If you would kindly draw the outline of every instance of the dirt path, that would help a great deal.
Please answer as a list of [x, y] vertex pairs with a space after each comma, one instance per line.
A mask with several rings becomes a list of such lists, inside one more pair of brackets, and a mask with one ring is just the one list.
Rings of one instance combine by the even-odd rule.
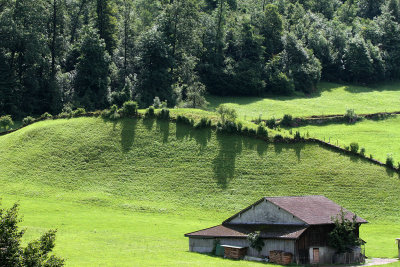
[[358, 265], [361, 266], [370, 266], [383, 265], [391, 263], [396, 262], [399, 260], [397, 259], [379, 258], [371, 258], [373, 259], [368, 259], [366, 260], [366, 264], [362, 265]]

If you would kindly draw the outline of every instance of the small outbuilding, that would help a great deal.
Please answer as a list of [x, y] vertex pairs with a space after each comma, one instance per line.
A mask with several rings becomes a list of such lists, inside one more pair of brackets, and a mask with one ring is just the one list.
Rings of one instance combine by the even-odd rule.
[[[346, 213], [346, 219], [352, 220], [355, 215], [323, 196], [297, 196], [293, 197], [264, 197], [226, 220], [220, 225], [190, 233], [184, 235], [189, 238], [189, 251], [204, 253], [211, 253], [220, 247], [225, 248], [225, 257], [240, 258], [247, 256], [268, 258], [277, 263], [288, 263], [288, 261], [305, 264], [327, 264], [334, 263], [336, 251], [328, 245], [328, 235], [335, 228], [332, 218], [337, 216], [342, 210]], [[257, 231], [264, 244], [260, 252], [251, 247], [247, 238], [249, 234]], [[354, 248], [347, 263], [360, 262], [363, 258], [361, 248]], [[359, 227], [368, 221], [356, 216], [356, 226], [355, 235], [359, 237]]]

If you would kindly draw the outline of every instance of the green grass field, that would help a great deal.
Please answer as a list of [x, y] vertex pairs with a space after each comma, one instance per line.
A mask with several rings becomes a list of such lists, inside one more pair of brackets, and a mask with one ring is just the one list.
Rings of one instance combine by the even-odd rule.
[[21, 205], [21, 213], [24, 217], [23, 226], [28, 228], [26, 240], [36, 238], [47, 229], [58, 228], [56, 253], [68, 259], [67, 266], [155, 266], [217, 266], [226, 265], [249, 266], [261, 264], [225, 260], [205, 255], [188, 252], [188, 243], [184, 233], [215, 225], [227, 217], [263, 196], [323, 194], [368, 220], [370, 224], [362, 226], [362, 238], [367, 241], [367, 255], [375, 257], [396, 257], [396, 247], [394, 241], [400, 231], [400, 181], [398, 175], [360, 159], [339, 154], [315, 145], [269, 145], [260, 140], [231, 135], [217, 134], [208, 129], [196, 130], [184, 125], [164, 121], [124, 119], [117, 123], [105, 122], [101, 119], [91, 118], [47, 121], [37, 123], [0, 138], [0, 194], [3, 200], [3, 206], [9, 206], [17, 200]]
[[370, 113], [396, 111], [400, 111], [400, 82], [394, 82], [381, 84], [371, 87], [366, 87], [350, 85], [343, 85], [323, 82], [318, 85], [319, 92], [310, 96], [273, 97], [269, 98], [245, 97], [221, 97], [211, 96], [207, 98], [210, 103], [209, 109], [214, 110], [219, 104], [227, 104], [237, 110], [240, 117], [249, 120], [256, 119], [261, 115], [264, 119], [273, 117], [277, 118], [281, 118], [286, 114], [290, 114], [295, 117], [300, 117], [316, 115], [344, 114], [347, 109], [353, 109], [358, 113]]
[[310, 137], [314, 137], [323, 140], [329, 141], [329, 137], [332, 143], [336, 144], [338, 142], [341, 147], [349, 146], [351, 142], [358, 142], [360, 147], [364, 147], [366, 150], [366, 156], [372, 154], [375, 159], [385, 162], [388, 154], [392, 154], [395, 161], [395, 166], [400, 160], [400, 145], [397, 141], [400, 137], [400, 116], [395, 116], [384, 120], [364, 120], [355, 124], [334, 124], [319, 126], [306, 126], [293, 129], [293, 131], [299, 130], [303, 134], [309, 133]]

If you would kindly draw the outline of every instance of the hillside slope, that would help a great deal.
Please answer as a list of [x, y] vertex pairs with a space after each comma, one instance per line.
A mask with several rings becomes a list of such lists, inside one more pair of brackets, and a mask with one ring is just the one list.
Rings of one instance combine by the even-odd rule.
[[395, 253], [392, 236], [384, 231], [390, 223], [390, 228], [400, 230], [400, 183], [398, 175], [360, 159], [338, 154], [315, 145], [275, 145], [249, 138], [215, 133], [209, 129], [195, 130], [185, 125], [153, 120], [134, 120], [126, 119], [116, 123], [105, 122], [101, 119], [90, 118], [40, 122], [0, 138], [0, 193], [6, 205], [20, 199], [25, 226], [31, 227], [27, 237], [36, 237], [47, 228], [59, 228], [59, 240], [56, 252], [67, 258], [70, 266], [99, 264], [112, 266], [116, 260], [122, 265], [137, 263], [141, 265], [153, 265], [162, 261], [167, 265], [221, 265], [220, 259], [187, 252], [187, 240], [182, 236], [186, 232], [216, 224], [226, 217], [263, 196], [322, 194], [357, 213], [372, 223], [364, 227], [363, 238], [369, 242], [367, 251], [370, 255], [393, 257]]

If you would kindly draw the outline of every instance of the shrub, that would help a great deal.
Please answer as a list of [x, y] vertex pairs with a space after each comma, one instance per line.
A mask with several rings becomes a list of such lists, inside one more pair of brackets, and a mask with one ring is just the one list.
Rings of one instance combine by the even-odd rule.
[[388, 154], [386, 159], [386, 163], [387, 167], [392, 168], [394, 167], [394, 163], [393, 156], [390, 154]]
[[358, 117], [354, 110], [355, 109], [348, 109], [345, 114], [344, 116], [345, 120], [349, 123], [355, 123], [357, 121]]
[[124, 103], [122, 107], [122, 112], [124, 116], [129, 117], [133, 117], [137, 115], [138, 107], [138, 106], [137, 102], [132, 101], [128, 101]]
[[226, 132], [231, 133], [237, 132], [237, 126], [235, 122], [231, 121], [227, 121], [224, 123], [218, 122], [217, 127], [217, 131], [222, 131]]
[[202, 128], [211, 127], [211, 120], [205, 117], [203, 117], [195, 126], [195, 128]]
[[72, 116], [75, 117], [76, 117], [86, 114], [86, 110], [83, 108], [78, 108], [72, 112]]
[[120, 110], [118, 110], [118, 106], [116, 105], [112, 105], [109, 110], [104, 110], [101, 115], [104, 119], [114, 120], [113, 121], [120, 119], [120, 113], [119, 115]]
[[264, 246], [265, 245], [260, 236], [260, 231], [255, 231], [257, 232], [249, 233], [247, 239], [249, 241], [250, 245], [250, 247], [256, 249], [259, 253], [263, 250], [262, 249]]
[[360, 149], [360, 154], [363, 156], [365, 156], [366, 149], [363, 147]]
[[48, 119], [52, 119], [53, 117], [50, 113], [46, 112], [40, 116], [40, 119], [44, 120]]
[[217, 109], [217, 113], [219, 113], [221, 120], [223, 124], [227, 121], [235, 121], [237, 117], [237, 113], [235, 109], [227, 107], [226, 105], [220, 105]]
[[268, 132], [265, 127], [261, 124], [259, 126], [258, 124], [257, 131], [257, 136], [264, 137], [268, 137]]
[[355, 247], [360, 245], [361, 241], [355, 233], [357, 226], [356, 217], [354, 216], [352, 220], [346, 218], [347, 213], [345, 213], [342, 208], [340, 212], [335, 218], [332, 218], [332, 220], [335, 225], [334, 229], [329, 233], [328, 238], [328, 244], [332, 247], [336, 249], [340, 253], [349, 252]]
[[70, 113], [63, 112], [59, 114], [58, 113], [57, 118], [58, 118], [62, 119], [71, 118], [72, 114]]
[[257, 133], [255, 129], [251, 128], [248, 129], [248, 134], [250, 135], [254, 135], [254, 137]]
[[157, 109], [161, 108], [162, 106], [162, 104], [159, 97], [157, 96], [156, 96], [153, 101], [153, 107]]
[[373, 159], [373, 155], [371, 153], [369, 157], [371, 159]]
[[359, 148], [359, 144], [355, 142], [352, 142], [350, 145], [350, 151], [353, 153], [358, 153]]
[[193, 126], [194, 126], [194, 121], [193, 119], [189, 119], [189, 118], [182, 115], [178, 115], [177, 118], [177, 122], [183, 123], [186, 124]]
[[153, 106], [149, 106], [149, 107], [150, 108], [146, 109], [145, 116], [147, 118], [153, 118], [155, 115], [155, 108]]
[[170, 117], [170, 112], [168, 108], [162, 108], [162, 109], [157, 115], [158, 118], [165, 119], [169, 119]]
[[266, 126], [271, 129], [274, 129], [276, 126], [276, 122], [275, 118], [270, 118], [272, 119], [268, 119], [266, 122]]
[[237, 130], [239, 133], [242, 132], [243, 124], [240, 122], [238, 122], [237, 125]]
[[36, 120], [32, 117], [28, 116], [24, 118], [22, 122], [24, 126], [28, 125], [34, 122]]
[[283, 142], [284, 140], [283, 136], [279, 134], [278, 134], [274, 136], [274, 142]]
[[346, 151], [350, 151], [350, 147], [349, 146], [345, 146], [344, 148]]
[[296, 131], [294, 138], [295, 141], [299, 141], [303, 139], [301, 136], [299, 131]]
[[285, 127], [291, 127], [293, 124], [293, 119], [292, 115], [291, 115], [288, 114], [284, 115], [283, 119], [282, 119], [280, 124]]
[[11, 116], [10, 115], [7, 115], [0, 117], [0, 128], [4, 128], [6, 130], [10, 127], [14, 125], [14, 123]]

